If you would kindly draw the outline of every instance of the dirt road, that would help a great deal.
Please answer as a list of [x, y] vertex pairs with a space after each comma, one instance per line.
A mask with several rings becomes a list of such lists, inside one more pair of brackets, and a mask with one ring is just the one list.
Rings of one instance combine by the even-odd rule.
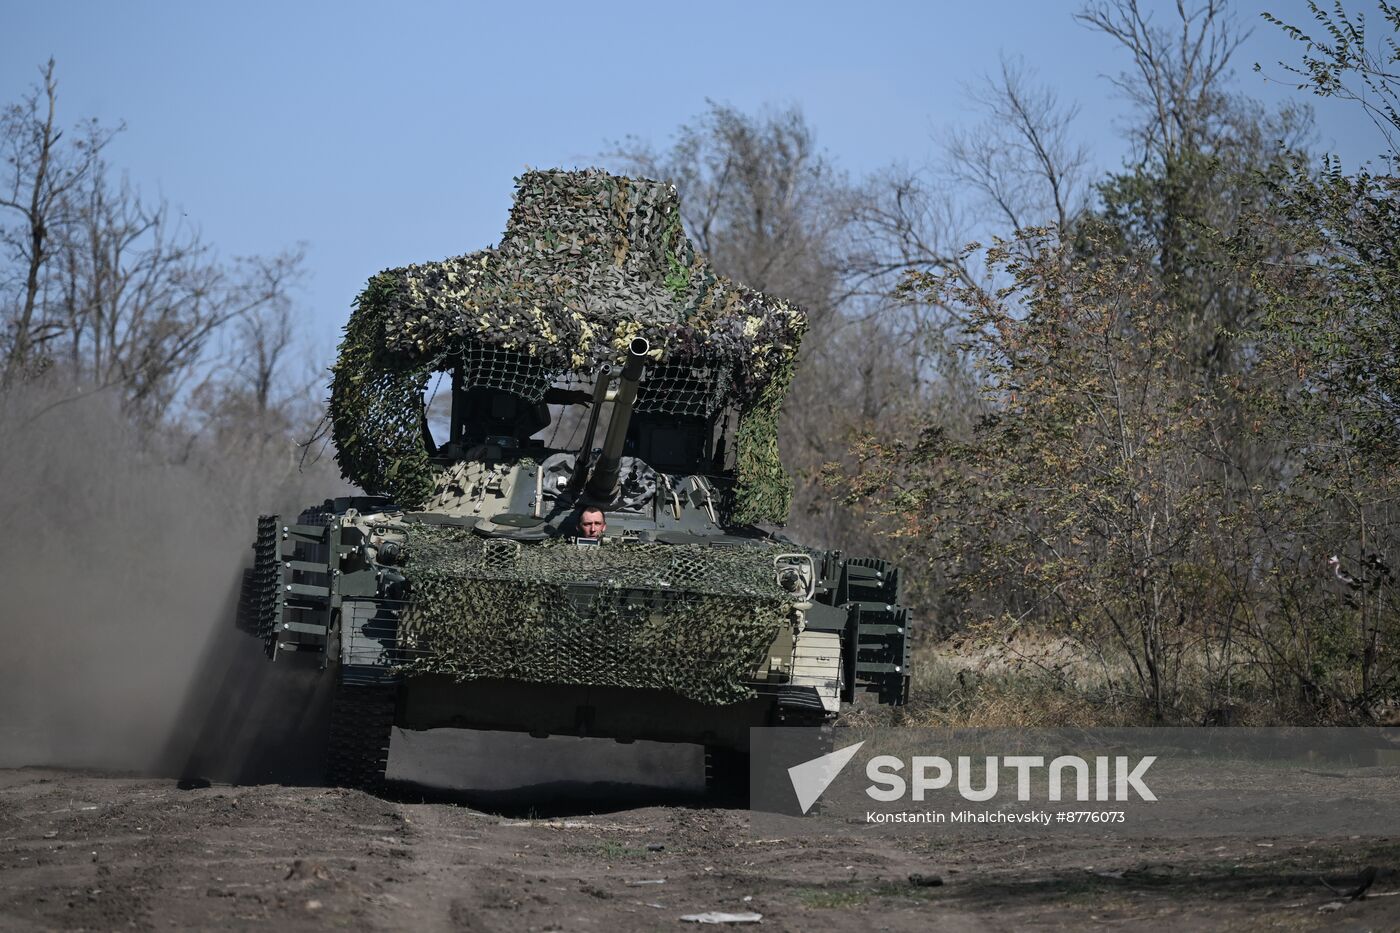
[[[712, 808], [691, 789], [551, 782], [508, 794], [488, 791], [454, 796], [401, 786], [389, 799], [325, 787], [272, 784], [181, 788], [176, 781], [88, 771], [24, 768], [0, 771], [0, 929], [225, 929], [606, 930], [694, 929], [682, 916], [709, 911], [761, 914], [764, 929], [881, 931], [1049, 928], [1306, 929], [1400, 929], [1398, 841], [1208, 838], [1110, 845], [1089, 840], [949, 843], [881, 836], [779, 840], [754, 838], [745, 811]], [[1320, 883], [1323, 875], [1342, 885], [1370, 865], [1380, 869], [1367, 898], [1347, 901]]]

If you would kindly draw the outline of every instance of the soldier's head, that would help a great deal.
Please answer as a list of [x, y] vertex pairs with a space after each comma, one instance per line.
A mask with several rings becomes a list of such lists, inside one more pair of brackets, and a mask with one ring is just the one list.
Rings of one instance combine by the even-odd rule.
[[602, 509], [595, 507], [586, 507], [580, 512], [579, 525], [581, 537], [598, 538], [602, 536], [606, 530], [606, 520]]

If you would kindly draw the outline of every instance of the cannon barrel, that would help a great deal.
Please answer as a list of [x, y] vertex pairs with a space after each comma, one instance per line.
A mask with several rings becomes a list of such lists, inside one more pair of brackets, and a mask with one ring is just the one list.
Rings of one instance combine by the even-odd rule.
[[628, 357], [621, 372], [608, 428], [598, 459], [590, 475], [585, 491], [589, 499], [601, 502], [612, 502], [616, 497], [623, 448], [642, 372], [650, 347], [646, 339], [639, 337], [631, 341]]
[[611, 367], [603, 367], [597, 374], [583, 443], [575, 459], [575, 467], [569, 481], [567, 490], [570, 497], [577, 497], [583, 490], [588, 477], [589, 457], [592, 451], [599, 415], [603, 406], [611, 380]]

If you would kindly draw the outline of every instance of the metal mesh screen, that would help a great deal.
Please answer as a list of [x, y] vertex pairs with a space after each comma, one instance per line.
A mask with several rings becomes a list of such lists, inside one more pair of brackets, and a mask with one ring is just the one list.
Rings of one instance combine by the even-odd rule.
[[413, 590], [400, 624], [396, 658], [405, 673], [449, 673], [463, 679], [490, 677], [549, 683], [665, 689], [710, 705], [737, 702], [753, 695], [742, 681], [760, 666], [778, 630], [789, 623], [791, 601], [774, 580], [772, 557], [778, 552], [766, 544], [729, 547], [616, 544], [583, 548], [564, 541], [525, 544], [477, 537], [462, 529], [417, 525], [409, 532], [409, 559], [404, 570]]
[[533, 403], [541, 401], [556, 376], [543, 363], [525, 353], [497, 348], [471, 342], [458, 360], [459, 378], [464, 388], [482, 387], [508, 391]]
[[730, 388], [729, 372], [722, 369], [669, 364], [650, 366], [639, 389], [636, 407], [638, 411], [684, 416], [711, 417], [722, 405]]

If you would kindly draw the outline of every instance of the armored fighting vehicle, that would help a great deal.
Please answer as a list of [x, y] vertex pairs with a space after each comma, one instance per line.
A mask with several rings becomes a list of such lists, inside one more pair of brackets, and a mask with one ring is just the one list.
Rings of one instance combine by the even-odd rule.
[[[899, 572], [883, 562], [798, 545], [774, 530], [787, 519], [792, 489], [778, 457], [776, 425], [806, 322], [798, 308], [716, 274], [683, 233], [677, 196], [671, 186], [589, 170], [529, 172], [520, 178], [505, 237], [497, 248], [377, 274], [356, 301], [333, 372], [330, 412], [340, 468], [367, 495], [325, 501], [294, 518], [262, 516], [240, 600], [238, 625], [261, 640], [269, 658], [310, 652], [337, 683], [329, 739], [329, 781], [372, 789], [384, 779], [391, 730], [451, 727], [704, 744], [711, 782], [745, 781], [750, 726], [829, 724], [861, 692], [889, 705], [905, 702], [909, 680], [909, 612], [898, 604]], [[433, 385], [451, 393], [450, 427], [434, 438], [427, 398]], [[602, 536], [585, 537], [579, 517], [591, 507], [607, 520]]]

